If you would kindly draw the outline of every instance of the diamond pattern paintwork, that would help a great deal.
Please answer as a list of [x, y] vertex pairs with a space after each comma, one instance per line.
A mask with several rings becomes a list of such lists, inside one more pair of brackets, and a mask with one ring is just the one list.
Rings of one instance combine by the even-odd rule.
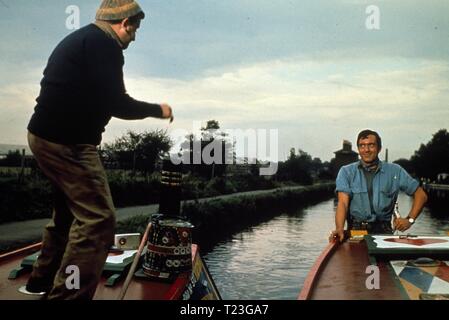
[[419, 299], [421, 294], [429, 293], [430, 294], [449, 294], [449, 262], [441, 262], [440, 266], [432, 267], [420, 267], [412, 266], [410, 262], [404, 261], [391, 261], [390, 264], [398, 277], [402, 286], [406, 292], [410, 299]]

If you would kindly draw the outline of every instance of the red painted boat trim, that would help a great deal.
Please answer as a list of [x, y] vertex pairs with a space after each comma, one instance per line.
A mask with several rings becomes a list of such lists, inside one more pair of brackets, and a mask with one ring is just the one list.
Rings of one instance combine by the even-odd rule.
[[339, 245], [339, 241], [333, 241], [326, 247], [318, 258], [315, 262], [308, 274], [306, 278], [302, 289], [297, 299], [300, 300], [306, 300], [310, 298], [313, 288], [317, 280], [319, 274], [323, 268], [325, 264], [331, 255]]
[[181, 275], [183, 276], [178, 276], [177, 278], [164, 297], [164, 300], [177, 300], [181, 299], [181, 297], [190, 279], [187, 275]]
[[38, 243], [34, 244], [17, 250], [0, 255], [0, 262], [10, 259], [18, 255], [26, 254], [29, 251], [36, 251], [40, 249], [42, 245], [42, 241]]

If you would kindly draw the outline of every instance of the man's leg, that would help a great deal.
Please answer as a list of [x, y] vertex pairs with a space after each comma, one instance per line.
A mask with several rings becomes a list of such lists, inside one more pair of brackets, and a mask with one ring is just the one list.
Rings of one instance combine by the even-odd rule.
[[393, 227], [392, 229], [391, 222], [389, 221], [382, 221], [380, 224], [380, 232], [384, 234], [393, 234], [394, 232]]
[[390, 235], [388, 234], [393, 234], [394, 232], [389, 221], [379, 221], [372, 224], [372, 232], [371, 230], [370, 234], [377, 234], [382, 235], [380, 234], [385, 234]]
[[61, 261], [64, 253], [68, 238], [70, 227], [73, 221], [73, 216], [66, 204], [66, 198], [62, 192], [57, 188], [54, 188], [54, 206], [52, 219], [46, 227], [44, 231], [41, 252], [33, 267], [33, 271], [27, 283], [27, 290], [31, 292], [49, 292], [52, 287], [55, 275], [60, 266]]
[[[71, 226], [67, 246], [59, 269], [56, 275], [52, 290], [47, 299], [92, 299], [94, 295], [110, 248], [113, 243], [115, 224], [115, 211], [106, 175], [95, 147], [86, 145], [72, 147], [72, 157], [75, 162], [68, 175], [63, 175], [60, 186], [68, 197], [68, 205], [75, 218]], [[71, 286], [67, 283], [74, 269], [67, 268], [74, 268], [79, 272], [79, 287], [76, 287], [78, 279], [73, 281]]]
[[[113, 239], [115, 227], [115, 212], [106, 175], [95, 146], [87, 145], [66, 146], [54, 144], [32, 135], [33, 140], [47, 152], [40, 154], [38, 162], [46, 175], [53, 181], [66, 196], [67, 205], [74, 217], [70, 230], [68, 240], [60, 266], [55, 277], [52, 289], [47, 299], [91, 299], [95, 292], [110, 247], [113, 243]], [[71, 275], [69, 267], [79, 269], [79, 279], [80, 287], [70, 286], [67, 282]]]

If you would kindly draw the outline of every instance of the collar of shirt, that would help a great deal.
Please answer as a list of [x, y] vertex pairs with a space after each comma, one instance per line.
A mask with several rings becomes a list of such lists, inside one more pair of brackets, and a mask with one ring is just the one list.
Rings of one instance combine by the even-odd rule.
[[382, 168], [382, 162], [378, 157], [372, 164], [368, 165], [366, 165], [363, 161], [359, 160], [359, 164], [358, 167], [368, 172], [372, 172], [376, 173], [379, 171], [383, 171]]
[[117, 42], [122, 49], [123, 47], [123, 45], [120, 39], [109, 23], [104, 21], [98, 20], [97, 19], [94, 24], [107, 34], [110, 37], [117, 41]]

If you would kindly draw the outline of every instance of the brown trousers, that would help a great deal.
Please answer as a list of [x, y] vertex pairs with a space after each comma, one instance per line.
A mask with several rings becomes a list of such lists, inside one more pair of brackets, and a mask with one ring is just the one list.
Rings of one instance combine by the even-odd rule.
[[[95, 146], [91, 145], [62, 145], [53, 143], [28, 133], [28, 143], [40, 168], [56, 188], [55, 201], [52, 220], [44, 229], [42, 250], [33, 268], [31, 278], [43, 282], [47, 281], [52, 288], [46, 299], [92, 299], [101, 275], [110, 247], [113, 243], [115, 227], [115, 211], [106, 175]], [[74, 288], [73, 271], [73, 265], [79, 269], [79, 289]], [[72, 284], [67, 286], [66, 282]]]

